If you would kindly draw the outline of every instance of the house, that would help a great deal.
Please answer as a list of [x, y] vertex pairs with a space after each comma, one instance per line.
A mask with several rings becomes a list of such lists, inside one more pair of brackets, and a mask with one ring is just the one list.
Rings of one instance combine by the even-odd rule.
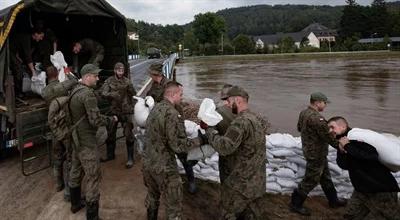
[[253, 38], [256, 42], [256, 48], [267, 46], [270, 48], [277, 47], [280, 40], [284, 38], [289, 37], [293, 39], [297, 48], [301, 48], [300, 47], [303, 41], [303, 43], [313, 47], [320, 48], [321, 42], [325, 41], [330, 42], [335, 42], [337, 34], [335, 30], [330, 29], [318, 23], [312, 23], [299, 32], [287, 33], [279, 33], [271, 35], [267, 35], [255, 36]]
[[[392, 50], [400, 50], [400, 37], [390, 37], [386, 40], [390, 41], [388, 43], [388, 48]], [[366, 44], [383, 43], [385, 40], [385, 38], [363, 38], [365, 39], [360, 39], [358, 42], [361, 44]]]
[[138, 40], [139, 39], [139, 35], [135, 32], [128, 32], [128, 38], [131, 40]]

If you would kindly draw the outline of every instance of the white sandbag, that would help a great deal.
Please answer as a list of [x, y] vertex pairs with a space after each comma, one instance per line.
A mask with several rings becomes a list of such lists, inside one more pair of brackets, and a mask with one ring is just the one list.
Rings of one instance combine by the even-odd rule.
[[57, 51], [52, 55], [50, 55], [50, 61], [51, 61], [53, 65], [58, 71], [59, 72], [58, 79], [61, 82], [65, 81], [66, 77], [64, 70], [64, 68], [68, 66], [61, 51]]
[[41, 74], [35, 75], [33, 75], [31, 79], [31, 91], [39, 95], [43, 94], [42, 93], [43, 88], [47, 87], [46, 86], [46, 73], [43, 71], [39, 73]]
[[197, 117], [208, 125], [210, 126], [214, 126], [216, 125], [223, 119], [221, 115], [216, 111], [216, 107], [212, 99], [206, 98], [202, 101], [199, 110]]
[[271, 153], [273, 156], [278, 157], [288, 157], [297, 155], [292, 151], [287, 149], [279, 149], [277, 150], [272, 150]]
[[298, 143], [293, 137], [293, 136], [289, 134], [284, 134], [276, 133], [267, 136], [267, 140], [270, 142], [272, 146], [277, 147], [281, 147], [290, 148], [297, 147]]
[[293, 156], [295, 157], [291, 157], [285, 158], [289, 161], [297, 164], [300, 169], [300, 167], [304, 168], [306, 167], [306, 163], [305, 159], [297, 156]]
[[347, 137], [351, 140], [356, 140], [364, 142], [369, 144], [376, 148], [378, 154], [378, 158], [382, 164], [383, 164], [393, 171], [400, 171], [400, 144], [399, 144], [387, 137], [374, 131], [366, 129], [354, 128], [349, 131], [349, 132]]
[[286, 168], [282, 168], [274, 172], [275, 176], [282, 178], [295, 178], [296, 176], [294, 172], [293, 171], [293, 170]]
[[297, 171], [298, 169], [298, 165], [295, 163], [291, 162], [287, 162], [285, 166], [290, 169], [294, 171]]
[[281, 187], [278, 183], [274, 182], [272, 183], [270, 183], [266, 184], [266, 186], [267, 192], [280, 193], [281, 191]]
[[330, 172], [332, 173], [330, 174], [336, 175], [334, 174], [339, 175], [343, 174], [342, 173], [342, 170], [336, 163], [328, 162], [328, 166], [331, 172], [332, 171], [335, 173]]
[[187, 160], [199, 160], [210, 157], [215, 153], [215, 150], [211, 147], [213, 146], [206, 144], [208, 145], [203, 145], [197, 148], [192, 148], [194, 149], [189, 150], [187, 157]]
[[137, 101], [134, 108], [134, 114], [133, 116], [135, 121], [137, 125], [143, 128], [145, 127], [147, 118], [150, 112], [154, 106], [154, 99], [150, 96], [145, 97], [145, 99], [135, 96], [133, 98], [137, 100]]
[[289, 188], [291, 190], [297, 187], [297, 185], [292, 179], [284, 178], [277, 178], [277, 183], [283, 188]]
[[200, 127], [200, 126], [195, 123], [195, 122], [188, 120], [184, 120], [185, 130], [186, 134], [189, 139], [192, 139], [198, 137], [198, 131]]

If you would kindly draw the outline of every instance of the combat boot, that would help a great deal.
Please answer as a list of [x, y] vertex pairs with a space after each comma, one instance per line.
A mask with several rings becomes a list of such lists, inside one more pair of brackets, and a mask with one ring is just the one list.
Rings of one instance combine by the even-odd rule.
[[63, 190], [65, 186], [64, 183], [64, 181], [62, 169], [58, 168], [59, 167], [54, 167], [54, 173], [56, 184], [56, 192], [59, 192]]
[[311, 214], [309, 210], [307, 208], [303, 207], [303, 204], [305, 200], [307, 197], [306, 195], [301, 195], [303, 194], [299, 193], [297, 189], [295, 189], [292, 194], [291, 198], [291, 202], [289, 205], [291, 211], [294, 212], [298, 213], [305, 216], [310, 216]]
[[107, 140], [106, 145], [106, 147], [107, 155], [105, 159], [101, 158], [100, 161], [101, 162], [106, 162], [112, 160], [116, 159], [115, 158], [115, 153], [116, 143], [114, 142], [108, 142]]
[[195, 179], [193, 169], [193, 167], [189, 165], [188, 164], [185, 168], [186, 175], [188, 180], [188, 189], [189, 193], [193, 194], [197, 192], [197, 188], [195, 183]]
[[95, 202], [91, 202], [87, 203], [86, 216], [87, 220], [99, 220], [99, 202], [97, 201], [93, 201]]
[[337, 190], [336, 192], [335, 188], [331, 188], [333, 189], [323, 189], [324, 192], [327, 198], [329, 203], [329, 207], [332, 208], [337, 208], [346, 206], [347, 202], [346, 200], [342, 200], [337, 197]]
[[71, 208], [71, 212], [74, 213], [78, 212], [81, 209], [85, 206], [81, 201], [81, 187], [79, 186], [74, 188], [70, 187], [70, 192]]
[[134, 162], [134, 143], [132, 142], [128, 142], [127, 140], [126, 144], [127, 150], [127, 157], [128, 159], [126, 164], [126, 168], [128, 169], [132, 167]]
[[157, 220], [158, 216], [158, 208], [152, 209], [148, 208], [147, 211], [147, 220]]

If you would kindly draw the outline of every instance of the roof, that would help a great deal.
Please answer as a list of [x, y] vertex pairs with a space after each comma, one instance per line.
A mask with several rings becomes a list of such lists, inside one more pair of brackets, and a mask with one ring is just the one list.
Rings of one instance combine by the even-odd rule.
[[309, 32], [320, 31], [324, 31], [331, 30], [325, 26], [318, 23], [313, 23], [309, 25], [302, 30], [302, 32]]
[[308, 35], [302, 32], [294, 32], [292, 33], [279, 33], [272, 35], [266, 35], [254, 36], [253, 38], [256, 42], [259, 38], [260, 39], [265, 43], [263, 44], [277, 44], [279, 40], [286, 37], [290, 37], [296, 42], [301, 42], [303, 38], [307, 36]]
[[[362, 43], [380, 43], [384, 41], [384, 38], [363, 38], [365, 39], [361, 39], [357, 42]], [[391, 37], [389, 38], [391, 42], [400, 42], [400, 37]]]

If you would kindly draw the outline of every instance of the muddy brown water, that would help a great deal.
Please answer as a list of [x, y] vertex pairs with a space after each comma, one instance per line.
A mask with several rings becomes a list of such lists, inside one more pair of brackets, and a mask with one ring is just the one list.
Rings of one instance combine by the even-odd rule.
[[307, 106], [309, 101], [309, 96], [312, 92], [321, 91], [327, 95], [331, 102], [323, 113], [326, 118], [337, 115], [343, 116], [349, 120], [350, 126], [371, 129], [381, 132], [386, 132], [400, 135], [400, 57], [376, 58], [356, 58], [347, 57], [343, 58], [325, 58], [262, 60], [226, 60], [218, 58], [212, 59], [202, 59], [186, 60], [177, 66], [177, 78], [184, 86], [184, 96], [197, 99], [208, 97], [216, 99], [218, 91], [224, 83], [228, 83], [244, 87], [250, 94], [250, 103], [252, 110], [260, 113], [270, 121], [272, 127], [270, 132], [279, 132], [297, 135], [296, 126], [299, 112]]

